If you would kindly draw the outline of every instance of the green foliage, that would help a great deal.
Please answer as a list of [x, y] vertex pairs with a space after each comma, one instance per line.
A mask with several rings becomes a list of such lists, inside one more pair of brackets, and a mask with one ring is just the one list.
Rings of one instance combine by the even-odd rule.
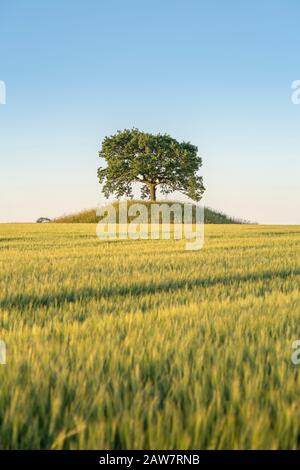
[[299, 449], [299, 368], [291, 364], [292, 342], [299, 337], [300, 305], [300, 228], [245, 225], [211, 225], [206, 228], [205, 248], [198, 252], [185, 252], [183, 241], [135, 241], [101, 242], [96, 238], [94, 225], [33, 224], [29, 225], [2, 225], [0, 239], [1, 289], [0, 308], [0, 339], [7, 343], [7, 366], [0, 366], [0, 449]]
[[106, 161], [106, 167], [98, 169], [99, 184], [103, 184], [103, 191], [106, 197], [112, 194], [119, 198], [123, 196], [132, 197], [132, 183], [142, 183], [142, 198], [150, 197], [151, 200], [156, 200], [156, 190], [158, 186], [163, 194], [179, 191], [196, 201], [200, 200], [204, 191], [202, 178], [196, 174], [202, 165], [202, 160], [198, 155], [197, 147], [187, 142], [180, 143], [169, 135], [156, 135], [142, 132], [137, 129], [128, 130], [126, 129], [104, 139], [99, 156]]

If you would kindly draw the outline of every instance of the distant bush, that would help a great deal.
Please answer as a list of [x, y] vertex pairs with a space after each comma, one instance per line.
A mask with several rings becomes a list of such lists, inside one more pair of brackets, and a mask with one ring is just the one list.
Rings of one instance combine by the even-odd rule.
[[36, 223], [50, 223], [51, 221], [51, 219], [44, 217], [39, 217], [41, 218], [37, 219]]

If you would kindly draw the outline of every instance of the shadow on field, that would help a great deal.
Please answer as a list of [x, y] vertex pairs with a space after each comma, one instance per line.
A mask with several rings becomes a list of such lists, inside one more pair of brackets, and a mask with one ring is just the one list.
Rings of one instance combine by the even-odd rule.
[[97, 289], [90, 287], [86, 287], [73, 291], [62, 291], [55, 293], [51, 293], [40, 296], [36, 296], [27, 294], [20, 294], [0, 299], [0, 308], [6, 309], [13, 308], [17, 309], [45, 307], [57, 307], [66, 303], [70, 303], [94, 300], [119, 296], [138, 296], [157, 293], [161, 292], [165, 293], [174, 292], [181, 289], [185, 289], [189, 290], [196, 287], [211, 287], [220, 284], [227, 286], [242, 282], [247, 282], [268, 281], [276, 279], [286, 279], [291, 276], [300, 275], [300, 269], [275, 272], [268, 271], [260, 273], [249, 273], [246, 275], [239, 275], [228, 277], [220, 277], [201, 279], [170, 281], [153, 284], [134, 284], [130, 286], [117, 287], [119, 286], [104, 287]]

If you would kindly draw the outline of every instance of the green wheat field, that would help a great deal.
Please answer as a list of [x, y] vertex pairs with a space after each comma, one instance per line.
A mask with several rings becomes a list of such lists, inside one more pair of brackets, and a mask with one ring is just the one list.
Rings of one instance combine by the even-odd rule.
[[291, 363], [292, 343], [300, 337], [300, 226], [206, 225], [205, 248], [197, 252], [184, 251], [184, 241], [99, 241], [94, 224], [0, 225], [0, 339], [7, 344], [7, 365], [0, 365], [0, 449], [300, 449], [300, 368]]

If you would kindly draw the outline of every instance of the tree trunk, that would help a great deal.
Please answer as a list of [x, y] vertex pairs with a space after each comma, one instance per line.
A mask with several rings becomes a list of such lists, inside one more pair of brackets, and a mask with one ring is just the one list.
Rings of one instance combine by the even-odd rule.
[[156, 184], [149, 184], [150, 194], [150, 200], [152, 201], [156, 201]]

